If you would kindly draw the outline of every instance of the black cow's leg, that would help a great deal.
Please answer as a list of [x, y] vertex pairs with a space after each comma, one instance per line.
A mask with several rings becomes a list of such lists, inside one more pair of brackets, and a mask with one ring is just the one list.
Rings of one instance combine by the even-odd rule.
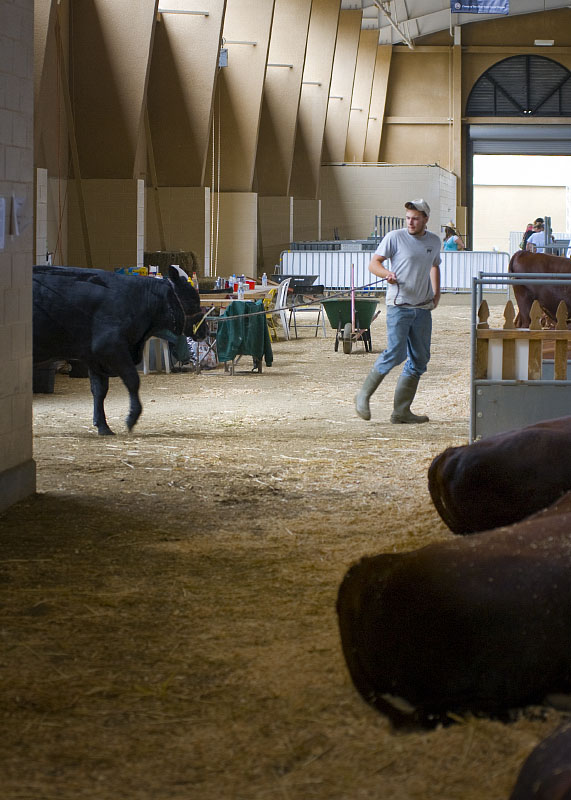
[[129, 411], [126, 421], [128, 429], [131, 430], [137, 422], [142, 412], [142, 405], [139, 396], [140, 378], [135, 365], [131, 365], [124, 369], [121, 374], [121, 378], [129, 393], [130, 402]]
[[108, 391], [109, 385], [109, 377], [96, 373], [90, 369], [89, 373], [91, 390], [94, 404], [93, 409], [93, 424], [97, 428], [99, 435], [115, 435], [109, 427], [106, 420], [104, 408], [104, 401]]

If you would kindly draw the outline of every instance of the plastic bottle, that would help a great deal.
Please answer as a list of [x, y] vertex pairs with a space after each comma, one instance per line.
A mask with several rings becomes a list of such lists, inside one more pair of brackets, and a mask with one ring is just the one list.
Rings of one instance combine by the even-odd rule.
[[198, 277], [196, 272], [193, 272], [192, 277], [192, 284], [197, 291], [199, 290], [199, 282]]
[[238, 293], [237, 291], [238, 300], [244, 300], [245, 285], [243, 281], [240, 281], [238, 285]]
[[264, 271], [261, 281], [263, 287], [267, 287], [268, 282], [267, 275]]

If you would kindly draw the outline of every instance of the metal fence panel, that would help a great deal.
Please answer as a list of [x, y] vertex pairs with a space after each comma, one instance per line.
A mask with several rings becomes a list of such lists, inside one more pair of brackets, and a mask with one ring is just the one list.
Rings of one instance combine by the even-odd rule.
[[355, 287], [361, 287], [369, 284], [376, 280], [367, 269], [371, 259], [371, 253], [364, 251], [345, 252], [341, 251], [284, 251], [280, 256], [281, 273], [288, 275], [318, 275], [316, 283], [324, 285], [326, 289], [341, 289], [350, 288], [351, 282], [351, 265], [354, 265], [354, 277]]
[[[375, 279], [367, 269], [372, 253], [365, 251], [284, 251], [280, 256], [281, 274], [302, 275], [318, 275], [317, 283], [322, 284], [328, 289], [350, 288], [350, 265], [354, 264], [355, 286], [360, 287], [373, 283]], [[480, 271], [489, 272], [507, 273], [509, 254], [492, 251], [450, 251], [441, 253], [441, 286], [443, 291], [452, 292], [470, 292], [472, 285], [472, 280]], [[505, 287], [493, 286], [490, 291], [505, 292]]]
[[[544, 372], [542, 363], [542, 380], [476, 379], [476, 365], [478, 308], [483, 286], [489, 291], [494, 284], [502, 287], [513, 286], [522, 277], [511, 275], [483, 275], [473, 280], [471, 304], [470, 437], [470, 442], [507, 430], [568, 414], [571, 403], [571, 383], [568, 365], [567, 380], [556, 381], [549, 379], [552, 373], [549, 369]], [[525, 277], [525, 283], [559, 286], [569, 285], [571, 275], [528, 273]]]

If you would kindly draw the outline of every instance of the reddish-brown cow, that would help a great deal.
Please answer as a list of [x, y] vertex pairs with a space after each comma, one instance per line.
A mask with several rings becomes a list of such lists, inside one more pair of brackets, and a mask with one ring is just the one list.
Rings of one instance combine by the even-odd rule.
[[509, 800], [570, 800], [571, 796], [571, 723], [567, 722], [559, 727], [549, 736], [537, 745], [524, 763], [520, 772], [515, 786]]
[[[518, 281], [513, 284], [513, 288], [519, 311], [516, 320], [516, 326], [527, 328], [530, 323], [530, 310], [533, 303], [536, 298], [543, 310], [555, 321], [558, 303], [563, 300], [571, 313], [571, 279], [568, 287], [563, 285], [548, 285], [537, 283], [526, 283]], [[535, 253], [524, 251], [517, 251], [512, 257], [509, 263], [508, 272], [515, 274], [540, 273], [545, 274], [566, 274], [571, 273], [571, 259], [545, 253]]]
[[571, 692], [571, 492], [555, 505], [514, 526], [434, 544], [412, 552], [383, 554], [363, 559], [349, 570], [339, 589], [337, 605], [342, 647], [353, 682], [365, 700], [389, 717], [395, 725], [418, 724], [430, 726], [447, 719], [450, 713], [479, 712], [502, 716], [507, 710], [542, 701], [547, 694]]
[[514, 523], [549, 505], [571, 488], [571, 457], [566, 458], [571, 451], [571, 416], [540, 422], [520, 429], [499, 433], [469, 445], [448, 448], [434, 459], [428, 470], [428, 484], [433, 503], [445, 523], [455, 534], [472, 533]]

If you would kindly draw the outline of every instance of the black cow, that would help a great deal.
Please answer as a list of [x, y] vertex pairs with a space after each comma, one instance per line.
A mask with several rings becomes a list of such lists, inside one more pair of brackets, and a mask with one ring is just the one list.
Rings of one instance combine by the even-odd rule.
[[571, 452], [571, 416], [540, 422], [523, 428], [497, 434], [468, 445], [448, 448], [433, 460], [428, 471], [428, 485], [433, 503], [445, 523], [456, 534], [467, 534], [514, 523], [549, 505], [571, 488], [571, 456], [567, 464], [567, 454]]
[[[571, 313], [571, 279], [568, 285], [549, 285], [537, 283], [526, 283], [519, 280], [513, 283], [513, 289], [519, 310], [515, 322], [516, 326], [528, 328], [530, 324], [530, 312], [533, 301], [537, 300], [544, 311], [555, 322], [558, 304], [562, 300], [566, 303], [569, 313]], [[566, 275], [571, 273], [571, 259], [546, 253], [536, 253], [524, 251], [517, 251], [509, 261], [508, 272], [515, 274], [539, 273], [548, 274], [553, 273]]]
[[141, 361], [145, 340], [162, 330], [169, 330], [178, 335], [183, 334], [198, 339], [205, 336], [205, 325], [201, 321], [199, 293], [173, 268], [169, 268], [169, 279], [162, 279], [122, 275], [102, 270], [64, 267], [34, 266], [33, 271], [33, 361], [37, 364], [59, 359], [84, 361], [88, 367], [94, 403], [93, 422], [100, 435], [113, 435], [105, 418], [104, 401], [108, 391], [110, 377], [120, 376], [129, 393], [130, 405], [126, 423], [130, 431], [143, 411], [138, 392], [140, 380], [136, 365]]
[[339, 589], [337, 606], [342, 648], [353, 682], [365, 700], [391, 719], [396, 726], [421, 724], [428, 727], [447, 720], [449, 713], [478, 712], [504, 717], [510, 709], [541, 702], [546, 695], [571, 692], [571, 493], [567, 493], [558, 503], [513, 526], [435, 544], [411, 552], [383, 554], [362, 559], [348, 571]]
[[537, 745], [523, 764], [516, 783], [509, 800], [571, 800], [571, 723], [567, 722], [560, 726], [549, 736]]

